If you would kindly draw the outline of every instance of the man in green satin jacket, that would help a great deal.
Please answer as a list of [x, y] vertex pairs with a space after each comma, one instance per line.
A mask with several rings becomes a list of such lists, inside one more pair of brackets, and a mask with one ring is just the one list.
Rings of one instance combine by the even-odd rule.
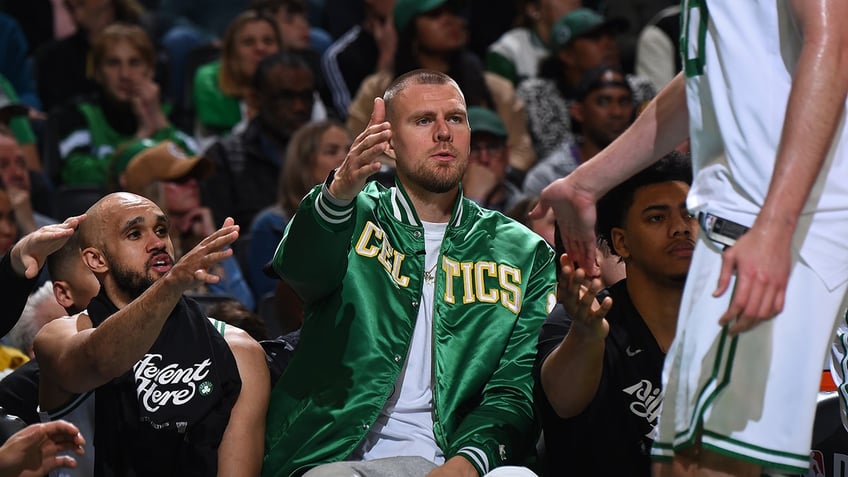
[[[494, 468], [520, 462], [535, 442], [531, 372], [539, 328], [555, 301], [555, 254], [542, 239], [502, 214], [481, 208], [462, 196], [460, 181], [466, 168], [470, 149], [470, 131], [463, 94], [450, 76], [418, 69], [395, 80], [376, 102], [369, 125], [356, 139], [342, 165], [304, 199], [272, 261], [275, 270], [305, 301], [305, 318], [300, 345], [286, 371], [273, 390], [267, 421], [264, 476], [359, 474], [355, 475], [482, 475]], [[366, 179], [379, 170], [386, 155], [397, 163], [397, 186], [387, 189]]]

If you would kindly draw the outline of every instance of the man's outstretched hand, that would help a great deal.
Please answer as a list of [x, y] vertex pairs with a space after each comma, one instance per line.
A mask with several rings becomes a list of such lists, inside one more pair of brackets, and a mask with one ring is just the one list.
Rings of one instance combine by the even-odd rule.
[[381, 164], [379, 160], [390, 147], [389, 141], [392, 135], [391, 126], [386, 120], [385, 104], [381, 98], [376, 98], [370, 120], [365, 130], [357, 136], [343, 162], [337, 169], [332, 182], [329, 187], [331, 194], [338, 199], [351, 200], [363, 189], [369, 177], [380, 170]]
[[596, 263], [596, 239], [594, 229], [596, 221], [596, 199], [593, 194], [579, 187], [573, 176], [569, 175], [553, 182], [542, 191], [539, 203], [530, 213], [530, 218], [537, 219], [543, 217], [548, 209], [552, 208], [559, 228], [565, 249], [574, 262], [584, 269], [589, 278], [599, 276], [600, 270]]

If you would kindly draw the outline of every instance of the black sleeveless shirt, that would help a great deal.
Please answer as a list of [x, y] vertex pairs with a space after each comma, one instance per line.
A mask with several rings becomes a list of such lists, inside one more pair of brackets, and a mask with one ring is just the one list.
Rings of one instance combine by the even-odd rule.
[[[212, 324], [193, 300], [181, 298], [165, 323], [156, 341], [147, 353], [126, 374], [96, 389], [95, 430], [95, 476], [209, 476], [217, 474], [218, 449], [232, 409], [241, 389], [241, 383], [235, 359], [222, 335]], [[88, 313], [95, 328], [118, 310], [102, 291], [88, 306]]]

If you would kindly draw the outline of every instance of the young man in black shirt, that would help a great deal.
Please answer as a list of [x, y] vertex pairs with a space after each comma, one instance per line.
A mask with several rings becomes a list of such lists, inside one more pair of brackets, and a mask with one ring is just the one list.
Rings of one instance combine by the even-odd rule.
[[673, 153], [611, 191], [597, 205], [597, 233], [625, 263], [627, 278], [608, 288], [609, 297], [598, 303], [595, 298], [602, 288], [600, 279], [587, 280], [584, 270], [574, 268], [565, 254], [559, 285], [560, 304], [549, 316], [542, 329], [534, 371], [536, 379], [535, 397], [541, 414], [547, 450], [547, 470], [556, 475], [650, 476], [650, 452], [662, 400], [661, 373], [666, 352], [674, 336], [679, 305], [697, 231], [697, 222], [688, 212], [685, 202], [691, 180], [691, 164], [677, 153]]

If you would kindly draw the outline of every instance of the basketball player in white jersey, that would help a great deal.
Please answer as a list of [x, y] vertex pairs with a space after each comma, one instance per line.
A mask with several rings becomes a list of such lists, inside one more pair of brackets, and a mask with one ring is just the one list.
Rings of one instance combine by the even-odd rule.
[[806, 473], [821, 366], [845, 295], [848, 278], [848, 191], [848, 133], [845, 110], [848, 81], [848, 2], [823, 0], [688, 1], [683, 2], [683, 71], [661, 93], [627, 132], [594, 158], [544, 190], [536, 215], [553, 206], [571, 257], [581, 264], [594, 264], [594, 202], [615, 185], [654, 161], [690, 135], [695, 177], [686, 205], [700, 218], [702, 226], [682, 300], [676, 336], [666, 358], [663, 379], [666, 395], [653, 455], [659, 462], [657, 475], [759, 475], [763, 472]]

